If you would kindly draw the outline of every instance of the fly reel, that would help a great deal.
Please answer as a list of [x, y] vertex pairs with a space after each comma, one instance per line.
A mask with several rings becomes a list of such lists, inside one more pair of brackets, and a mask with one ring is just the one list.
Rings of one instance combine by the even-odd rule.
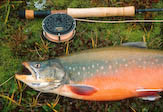
[[48, 40], [52, 42], [60, 43], [61, 42], [65, 42], [73, 38], [74, 34], [75, 34], [76, 22], [72, 17], [66, 14], [60, 13], [56, 14], [52, 14], [46, 17], [45, 18], [42, 23], [43, 32], [43, 36]]

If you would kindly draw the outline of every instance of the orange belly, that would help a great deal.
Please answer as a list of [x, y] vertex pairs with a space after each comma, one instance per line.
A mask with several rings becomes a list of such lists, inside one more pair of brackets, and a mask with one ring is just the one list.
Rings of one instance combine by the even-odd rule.
[[145, 68], [141, 68], [133, 66], [132, 67], [124, 68], [120, 68], [117, 72], [107, 75], [101, 75], [99, 74], [95, 75], [92, 77], [81, 82], [79, 83], [82, 84], [89, 85], [95, 87], [97, 90], [97, 92], [96, 92], [91, 95], [86, 95], [82, 97], [83, 99], [88, 100], [104, 101], [107, 100], [119, 100], [132, 97], [141, 96], [142, 93], [135, 90], [140, 89], [163, 89], [163, 70], [162, 66], [151, 67]]

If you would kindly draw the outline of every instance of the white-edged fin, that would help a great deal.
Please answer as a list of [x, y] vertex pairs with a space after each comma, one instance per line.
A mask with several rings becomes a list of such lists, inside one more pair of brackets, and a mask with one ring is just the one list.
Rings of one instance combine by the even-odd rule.
[[132, 47], [141, 48], [147, 48], [147, 46], [145, 42], [126, 42], [128, 43], [123, 43], [122, 46]]
[[140, 92], [149, 92], [147, 91], [152, 92], [159, 92], [163, 91], [162, 89], [138, 89], [135, 91]]
[[162, 97], [157, 94], [163, 90], [161, 89], [137, 89], [136, 91], [138, 94], [139, 98], [144, 99], [142, 100], [154, 101]]
[[154, 101], [162, 97], [159, 95], [151, 95], [153, 96], [139, 97], [143, 100]]

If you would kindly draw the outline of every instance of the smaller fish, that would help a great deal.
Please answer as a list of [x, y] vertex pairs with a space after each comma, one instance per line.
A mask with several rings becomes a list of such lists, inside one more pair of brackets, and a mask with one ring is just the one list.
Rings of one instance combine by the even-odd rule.
[[136, 48], [130, 47], [132, 48], [124, 47], [111, 47], [109, 48], [102, 48], [90, 50], [85, 51], [67, 56], [58, 57], [52, 60], [48, 60], [39, 62], [23, 62], [23, 64], [28, 73], [16, 74], [15, 78], [25, 83], [32, 88], [36, 90], [48, 93], [53, 93], [68, 97], [85, 100], [102, 101], [107, 101], [120, 100], [133, 97], [139, 97], [143, 99], [152, 101], [161, 98], [157, 93], [162, 92], [163, 88], [163, 52], [158, 50], [153, 50]]

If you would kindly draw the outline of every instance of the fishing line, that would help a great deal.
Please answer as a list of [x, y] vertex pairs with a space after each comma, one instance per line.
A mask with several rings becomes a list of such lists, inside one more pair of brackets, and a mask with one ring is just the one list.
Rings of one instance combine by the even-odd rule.
[[0, 83], [0, 88], [2, 86], [14, 77], [14, 75], [12, 76], [4, 82], [1, 84]]
[[76, 18], [75, 20], [83, 22], [87, 22], [98, 23], [144, 23], [142, 22], [147, 23], [151, 22], [155, 23], [159, 23], [163, 22], [163, 20], [131, 20], [117, 21], [103, 21], [97, 20], [83, 19], [78, 19]]

